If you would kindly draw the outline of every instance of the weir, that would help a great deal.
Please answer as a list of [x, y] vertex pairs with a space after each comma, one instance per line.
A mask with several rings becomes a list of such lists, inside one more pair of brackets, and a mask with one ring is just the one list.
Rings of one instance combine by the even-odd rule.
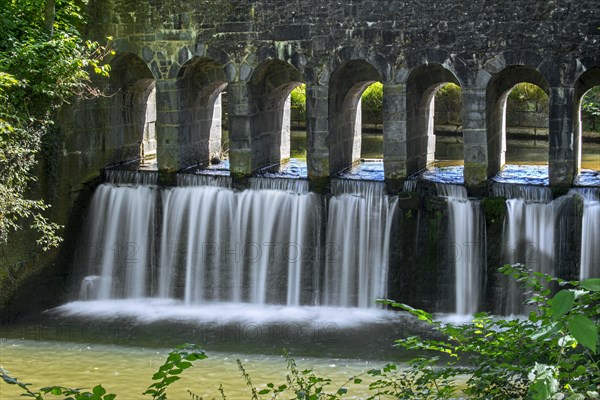
[[[84, 239], [94, 244], [78, 255], [77, 268], [81, 272], [77, 291], [79, 300], [102, 300], [154, 298], [175, 301], [187, 306], [227, 303], [234, 304], [368, 308], [378, 307], [375, 300], [388, 297], [390, 291], [407, 304], [421, 300], [407, 297], [389, 284], [412, 279], [396, 256], [409, 248], [418, 249], [418, 233], [411, 244], [394, 242], [402, 230], [403, 196], [388, 196], [383, 182], [332, 178], [328, 195], [311, 192], [307, 180], [264, 177], [251, 177], [245, 190], [233, 190], [231, 177], [206, 174], [178, 174], [176, 187], [157, 186], [156, 173], [107, 170], [106, 182], [98, 187], [92, 199]], [[441, 269], [426, 285], [439, 310], [467, 316], [486, 309], [501, 314], [523, 314], [523, 292], [509, 279], [493, 272], [500, 264], [488, 265], [490, 240], [501, 242], [500, 263], [520, 263], [537, 272], [573, 279], [598, 276], [599, 255], [597, 248], [600, 227], [598, 194], [596, 188], [574, 190], [556, 199], [548, 187], [495, 182], [489, 195], [504, 200], [506, 210], [501, 237], [488, 238], [483, 199], [469, 197], [464, 186], [448, 183], [433, 182], [435, 191], [428, 189], [433, 173], [404, 183], [405, 193], [419, 194], [419, 206], [413, 211], [420, 215], [428, 198], [439, 198], [446, 206], [438, 211], [446, 215], [447, 221], [438, 239], [443, 241], [443, 255], [437, 262]], [[456, 173], [453, 167], [436, 178], [454, 182]], [[429, 243], [420, 253], [434, 252], [434, 243]], [[581, 227], [581, 237], [572, 237], [577, 228]], [[428, 230], [426, 222], [420, 229]]]
[[[150, 297], [178, 299], [189, 305], [213, 302], [240, 302], [256, 304], [307, 305], [323, 305], [353, 307], [375, 307], [375, 300], [386, 296], [389, 235], [396, 200], [383, 194], [383, 183], [344, 181], [333, 185], [334, 191], [327, 210], [325, 197], [309, 192], [307, 182], [302, 180], [253, 178], [247, 190], [236, 192], [229, 188], [228, 182], [200, 175], [179, 176], [180, 187], [156, 188], [139, 183], [130, 188], [131, 174], [123, 174], [121, 182], [111, 173], [111, 183], [101, 184], [93, 197], [85, 236], [98, 245], [87, 247], [88, 251], [79, 256], [87, 273], [82, 282], [81, 298], [97, 300]], [[121, 247], [131, 250], [118, 262], [112, 263]], [[134, 286], [129, 276], [121, 276], [133, 266], [136, 279]], [[125, 222], [118, 220], [127, 214]], [[96, 257], [96, 250], [103, 256]]]

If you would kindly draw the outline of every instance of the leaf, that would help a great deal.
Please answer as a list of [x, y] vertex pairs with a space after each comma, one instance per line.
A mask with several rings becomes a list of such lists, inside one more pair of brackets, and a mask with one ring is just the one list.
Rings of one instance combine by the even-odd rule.
[[342, 395], [346, 394], [347, 393], [347, 389], [345, 388], [340, 388], [339, 390], [338, 388], [337, 394]]
[[572, 336], [582, 345], [590, 350], [595, 354], [598, 340], [598, 327], [588, 318], [581, 315], [576, 315], [568, 320], [568, 329]]
[[156, 372], [152, 377], [153, 380], [159, 380], [165, 377], [165, 372]]
[[192, 366], [192, 363], [184, 361], [183, 361], [176, 363], [175, 366], [180, 369], [186, 369]]
[[100, 397], [106, 394], [106, 390], [100, 385], [98, 385], [93, 388], [93, 394], [96, 396]]
[[600, 291], [600, 278], [591, 278], [580, 282], [580, 287], [593, 292], [597, 292]]
[[573, 291], [569, 290], [561, 290], [556, 294], [552, 300], [552, 306], [551, 311], [553, 320], [557, 320], [570, 311], [573, 305], [575, 296]]

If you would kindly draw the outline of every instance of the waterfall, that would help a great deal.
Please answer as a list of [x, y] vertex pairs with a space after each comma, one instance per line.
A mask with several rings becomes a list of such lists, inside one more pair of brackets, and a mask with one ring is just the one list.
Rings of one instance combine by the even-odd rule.
[[189, 304], [212, 300], [216, 301], [229, 299], [228, 288], [223, 284], [231, 278], [229, 268], [228, 252], [231, 247], [231, 233], [236, 203], [236, 199], [233, 191], [212, 186], [179, 187], [166, 190], [162, 193], [163, 211], [159, 265], [160, 274], [159, 281], [159, 296], [166, 298], [178, 297], [183, 298], [185, 303]]
[[[111, 244], [117, 241], [139, 243], [138, 262], [121, 269], [107, 257], [100, 258], [99, 265], [86, 266], [87, 275], [81, 282], [80, 299], [102, 299], [150, 297], [176, 299], [188, 305], [222, 302], [237, 302], [294, 306], [323, 304], [331, 306], [358, 307], [374, 307], [376, 298], [387, 296], [389, 234], [397, 199], [385, 195], [383, 182], [335, 181], [328, 208], [324, 207], [325, 197], [308, 191], [308, 182], [304, 180], [252, 178], [248, 190], [236, 192], [228, 188], [230, 181], [182, 174], [178, 177], [178, 187], [152, 188], [145, 186], [101, 185], [93, 196], [88, 229], [93, 241], [102, 247], [100, 254], [108, 255]], [[157, 229], [154, 225], [155, 207], [159, 222]]]
[[158, 173], [151, 171], [123, 170], [108, 169], [104, 171], [105, 182], [111, 184], [118, 184], [125, 185], [123, 184], [140, 185], [156, 185], [158, 182]]
[[149, 295], [146, 283], [150, 279], [153, 249], [154, 217], [156, 205], [155, 189], [145, 186], [126, 187], [103, 184], [98, 187], [91, 202], [88, 229], [89, 244], [85, 257], [80, 261], [89, 274], [84, 280], [82, 286], [82, 294], [87, 298], [105, 299], [126, 297], [137, 298]]
[[227, 188], [232, 188], [232, 181], [230, 176], [218, 175], [192, 174], [183, 174], [179, 173], [181, 174], [177, 174], [177, 186], [213, 186]]
[[[504, 257], [508, 263], [520, 263], [538, 272], [555, 276], [555, 226], [557, 219], [557, 207], [559, 203], [552, 201], [552, 194], [548, 187], [502, 184], [494, 184], [493, 195], [506, 197], [507, 214], [505, 219], [504, 240]], [[508, 279], [504, 304], [504, 313], [509, 314], [519, 314], [523, 312], [523, 294], [513, 279]]]
[[484, 221], [480, 201], [468, 199], [467, 192], [464, 186], [443, 184], [437, 184], [438, 194], [447, 198], [449, 217], [448, 242], [455, 268], [455, 313], [462, 315], [470, 315], [478, 311], [482, 274], [482, 270], [486, 265], [485, 232]]
[[325, 305], [373, 307], [375, 299], [386, 296], [387, 290], [389, 246], [389, 236], [393, 214], [397, 206], [397, 198], [390, 199], [384, 193], [385, 186], [379, 182], [345, 181], [334, 180], [331, 188], [334, 195], [330, 200], [329, 205], [327, 228], [327, 246], [325, 278]]
[[250, 178], [250, 188], [257, 190], [269, 190], [284, 191], [299, 194], [307, 194], [309, 190], [308, 180], [276, 178]]
[[[313, 278], [312, 271], [318, 258], [314, 253], [320, 242], [320, 202], [318, 196], [313, 193], [307, 193], [302, 190], [303, 183], [296, 184], [293, 180], [275, 179], [271, 188], [267, 186], [268, 180], [259, 179], [250, 183], [252, 187], [261, 187], [262, 189], [250, 189], [239, 193], [236, 215], [234, 225], [236, 229], [234, 236], [243, 256], [234, 268], [232, 283], [236, 294], [234, 301], [242, 300], [258, 304], [270, 303], [291, 305], [312, 304], [312, 299], [301, 299], [301, 287], [311, 287]], [[290, 191], [276, 190], [287, 184]], [[244, 289], [248, 292], [246, 298], [240, 297]]]
[[580, 265], [580, 272], [579, 279], [582, 280], [593, 277], [600, 277], [600, 192], [592, 189], [579, 189], [576, 191], [583, 199], [584, 204], [582, 226], [582, 235]]
[[417, 191], [417, 187], [418, 181], [413, 179], [408, 179], [410, 180], [406, 180], [403, 184], [403, 191], [406, 192], [415, 192]]
[[[319, 303], [319, 270], [321, 257], [323, 198], [309, 191], [307, 181], [276, 179], [253, 179], [249, 190], [237, 193], [228, 188], [230, 181], [197, 175], [182, 175], [177, 178], [181, 186], [161, 189], [141, 185], [129, 186], [106, 184], [99, 186], [93, 197], [87, 227], [89, 239], [100, 249], [91, 248], [84, 258], [95, 260], [84, 267], [88, 274], [81, 282], [80, 299], [96, 299], [135, 298], [149, 296], [167, 299], [179, 299], [186, 304], [229, 301], [259, 304], [282, 304], [292, 306]], [[110, 257], [115, 242], [137, 247], [128, 250], [138, 258], [122, 266]], [[157, 207], [160, 218], [159, 230], [155, 233], [154, 214]], [[156, 260], [151, 259], [156, 251]], [[128, 180], [133, 176], [125, 174]]]

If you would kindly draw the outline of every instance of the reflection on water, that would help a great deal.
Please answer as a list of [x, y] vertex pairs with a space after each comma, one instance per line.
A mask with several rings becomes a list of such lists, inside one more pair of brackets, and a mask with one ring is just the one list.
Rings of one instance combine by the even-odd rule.
[[383, 160], [379, 159], [362, 159], [359, 163], [346, 170], [341, 172], [337, 177], [344, 179], [357, 180], [380, 181], [384, 181], [384, 171]]
[[446, 166], [445, 164], [436, 163], [436, 165], [419, 173], [410, 179], [423, 179], [438, 183], [455, 184], [460, 185], [464, 183], [464, 167], [461, 165]]
[[295, 158], [291, 158], [288, 162], [278, 165], [274, 167], [270, 167], [264, 168], [258, 171], [256, 175], [263, 177], [270, 178], [289, 178], [298, 179], [307, 178], [307, 166], [306, 159]]
[[575, 186], [600, 186], [600, 170], [595, 171], [593, 170], [581, 170], [580, 174], [577, 177], [574, 182]]
[[[1, 343], [1, 354], [0, 367], [9, 371], [12, 376], [32, 385], [34, 389], [54, 385], [89, 389], [100, 383], [110, 393], [114, 393], [121, 399], [138, 399], [150, 384], [152, 375], [165, 361], [169, 350], [165, 349], [56, 342], [3, 339]], [[196, 362], [194, 367], [185, 372], [182, 379], [172, 385], [168, 391], [169, 399], [180, 400], [189, 399], [188, 390], [206, 398], [220, 397], [217, 388], [222, 384], [228, 399], [249, 399], [251, 395], [239, 372], [235, 359], [240, 358], [256, 386], [263, 388], [266, 383], [284, 384], [286, 375], [285, 362], [283, 356], [247, 355], [241, 356], [230, 353], [208, 353], [209, 359]], [[331, 392], [353, 377], [385, 363], [356, 360], [305, 358], [297, 358], [300, 369], [313, 368], [317, 374], [332, 379]], [[2, 382], [0, 388], [0, 400], [17, 399], [23, 393], [17, 387]], [[366, 385], [350, 387], [348, 398], [366, 398]]]
[[504, 183], [524, 184], [529, 185], [541, 185], [545, 186], [549, 184], [549, 180], [548, 165], [532, 165], [510, 164], [506, 164], [502, 169], [493, 179], [495, 182]]

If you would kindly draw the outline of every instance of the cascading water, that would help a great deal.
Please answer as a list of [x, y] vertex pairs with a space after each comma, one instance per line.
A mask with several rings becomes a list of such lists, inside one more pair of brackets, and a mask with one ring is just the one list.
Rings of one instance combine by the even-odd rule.
[[[390, 223], [397, 203], [385, 195], [383, 183], [367, 182], [334, 182], [328, 213], [326, 231], [323, 230], [324, 201], [322, 196], [308, 192], [308, 182], [303, 180], [254, 178], [250, 180], [250, 188], [242, 192], [231, 191], [229, 177], [178, 176], [179, 187], [159, 189], [142, 185], [124, 186], [122, 180], [146, 182], [148, 178], [124, 173], [114, 184], [101, 185], [93, 198], [89, 227], [92, 242], [102, 247], [101, 254], [110, 254], [107, 250], [117, 240], [138, 245], [136, 256], [140, 263], [120, 268], [106, 257], [99, 259], [99, 265], [89, 265], [81, 286], [82, 299], [104, 299], [150, 297], [165, 299], [179, 299], [189, 305], [217, 302], [240, 302], [256, 304], [279, 304], [289, 306], [325, 304], [331, 306], [373, 307], [375, 299], [386, 295]], [[155, 228], [155, 207], [161, 213]]]
[[455, 312], [460, 315], [469, 315], [478, 311], [480, 290], [482, 283], [482, 269], [486, 265], [485, 232], [484, 221], [480, 201], [468, 199], [467, 192], [463, 186], [443, 184], [437, 184], [438, 194], [447, 198], [449, 215], [448, 241], [455, 267]]
[[580, 268], [580, 274], [579, 279], [582, 280], [593, 277], [600, 277], [600, 190], [586, 189], [579, 189], [575, 192], [583, 197], [584, 205], [582, 221], [582, 234], [581, 245]]
[[224, 188], [231, 188], [232, 184], [231, 177], [222, 175], [214, 175], [192, 174], [177, 174], [177, 186], [214, 186]]
[[[547, 187], [504, 184], [496, 184], [493, 188], [493, 195], [506, 198], [507, 213], [505, 221], [504, 238], [504, 257], [508, 263], [520, 263], [538, 272], [555, 276], [555, 227], [557, 215], [557, 203], [552, 201], [552, 193]], [[504, 314], [519, 314], [523, 312], [523, 294], [512, 278], [508, 283], [504, 304]]]
[[[293, 306], [318, 303], [318, 300], [305, 295], [302, 299], [301, 287], [311, 288], [313, 284], [313, 272], [318, 267], [316, 251], [320, 242], [320, 202], [318, 196], [307, 192], [307, 182], [281, 179], [266, 179], [256, 178], [251, 181], [251, 189], [241, 192], [238, 197], [234, 237], [244, 256], [235, 266], [232, 284], [238, 294], [234, 301], [245, 301], [257, 304], [273, 303]], [[248, 292], [245, 297], [241, 296], [243, 292]]]
[[389, 235], [394, 211], [397, 206], [397, 198], [389, 199], [384, 193], [384, 184], [380, 182], [342, 181], [332, 181], [332, 192], [334, 196], [330, 199], [327, 228], [327, 242], [328, 246], [325, 276], [325, 304], [332, 305], [367, 307], [373, 306], [373, 300], [385, 296], [387, 292], [387, 270], [389, 262]]
[[154, 216], [156, 205], [156, 189], [147, 186], [121, 187], [104, 184], [97, 188], [90, 207], [91, 213], [89, 220], [89, 245], [86, 253], [79, 261], [90, 274], [83, 281], [80, 295], [84, 298], [105, 299], [124, 297], [139, 298], [150, 294], [147, 289], [147, 283], [151, 278], [151, 270], [153, 251]]
[[108, 169], [104, 171], [105, 183], [122, 185], [126, 184], [141, 185], [156, 185], [158, 181], [158, 173], [146, 171], [128, 170], [122, 170]]
[[214, 186], [192, 187], [176, 187], [162, 192], [163, 212], [159, 264], [159, 296], [163, 298], [181, 298], [188, 304], [212, 300], [226, 300], [230, 298], [229, 288], [224, 285], [225, 280], [231, 280], [231, 272], [225, 259], [223, 249], [231, 248], [231, 231], [236, 203], [234, 191]]

